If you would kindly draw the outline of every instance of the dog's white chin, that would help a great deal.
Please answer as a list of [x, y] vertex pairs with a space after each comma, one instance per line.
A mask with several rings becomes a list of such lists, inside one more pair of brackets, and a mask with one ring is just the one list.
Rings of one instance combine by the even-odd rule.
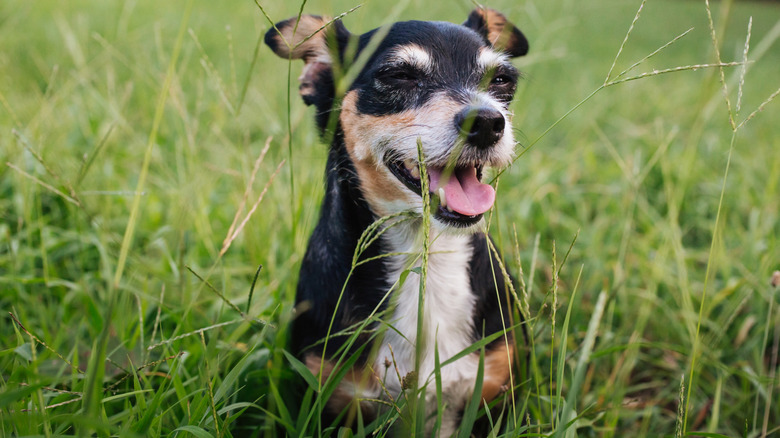
[[431, 222], [431, 227], [433, 231], [447, 235], [453, 235], [458, 236], [471, 235], [480, 232], [485, 231], [485, 218], [483, 217], [475, 223], [464, 227], [455, 226], [439, 219], [434, 215]]

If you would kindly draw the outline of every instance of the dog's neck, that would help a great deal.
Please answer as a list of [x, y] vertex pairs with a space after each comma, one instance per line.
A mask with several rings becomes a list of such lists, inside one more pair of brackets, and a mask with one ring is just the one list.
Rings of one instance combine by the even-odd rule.
[[[414, 357], [416, 344], [422, 342], [421, 373], [433, 371], [433, 348], [438, 343], [440, 359], [444, 361], [473, 343], [474, 296], [469, 286], [469, 266], [472, 254], [471, 248], [472, 236], [445, 232], [432, 228], [428, 237], [430, 243], [427, 256], [425, 289], [420, 289], [421, 271], [417, 269], [423, 265], [423, 234], [419, 220], [414, 223], [406, 223], [387, 230], [381, 240], [389, 253], [396, 254], [388, 263], [387, 280], [393, 286], [392, 313], [386, 320], [394, 327], [386, 332], [384, 344], [389, 343], [393, 346], [401, 375], [414, 369]], [[421, 292], [424, 299], [422, 303], [422, 338], [418, 339], [417, 327]], [[384, 360], [380, 353], [379, 361]]]

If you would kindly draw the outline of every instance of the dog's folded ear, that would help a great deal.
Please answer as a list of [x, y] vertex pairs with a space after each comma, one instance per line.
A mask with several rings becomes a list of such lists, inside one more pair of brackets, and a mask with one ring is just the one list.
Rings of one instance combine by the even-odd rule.
[[526, 55], [529, 49], [528, 41], [521, 31], [512, 23], [508, 21], [504, 15], [495, 10], [487, 8], [477, 8], [472, 11], [463, 25], [475, 31], [481, 35], [496, 49], [504, 52], [512, 57], [516, 57]]
[[349, 32], [339, 20], [333, 21], [327, 18], [313, 15], [302, 15], [299, 20], [295, 17], [277, 23], [265, 34], [265, 43], [280, 57], [287, 59], [302, 59], [305, 64], [303, 71], [299, 78], [300, 83], [299, 91], [305, 103], [318, 105], [332, 96], [333, 81], [332, 72], [333, 57], [345, 46], [350, 36]]

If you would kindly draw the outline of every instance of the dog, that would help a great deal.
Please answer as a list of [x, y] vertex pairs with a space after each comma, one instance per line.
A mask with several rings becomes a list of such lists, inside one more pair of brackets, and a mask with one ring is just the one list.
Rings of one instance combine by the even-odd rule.
[[[480, 8], [471, 12], [464, 23], [403, 21], [355, 36], [340, 21], [307, 14], [279, 22], [265, 36], [265, 42], [280, 58], [304, 60], [299, 89], [303, 102], [316, 108], [315, 120], [321, 134], [330, 144], [325, 175], [326, 186], [320, 214], [301, 265], [291, 337], [292, 349], [315, 376], [325, 380], [336, 373], [342, 379], [327, 401], [324, 412], [329, 418], [353, 425], [357, 414], [367, 422], [382, 413], [382, 404], [371, 400], [397, 401], [406, 388], [421, 388], [428, 418], [425, 428], [430, 434], [437, 404], [434, 373], [437, 347], [439, 363], [445, 362], [484, 337], [505, 332], [484, 347], [440, 368], [442, 413], [439, 433], [445, 437], [455, 432], [477, 384], [478, 367], [483, 359], [482, 401], [491, 402], [509, 387], [516, 354], [510, 319], [512, 301], [498, 255], [490, 250], [484, 218], [495, 202], [495, 189], [481, 180], [485, 167], [502, 168], [511, 164], [515, 146], [509, 109], [520, 75], [509, 59], [527, 54], [528, 42], [524, 34], [496, 10]], [[421, 295], [422, 253], [427, 251], [426, 285]], [[429, 197], [430, 216], [423, 219]]]

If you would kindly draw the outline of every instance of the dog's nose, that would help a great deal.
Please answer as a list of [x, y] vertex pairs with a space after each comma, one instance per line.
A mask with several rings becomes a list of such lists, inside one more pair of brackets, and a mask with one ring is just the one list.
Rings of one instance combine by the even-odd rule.
[[469, 144], [479, 148], [486, 148], [495, 145], [502, 136], [505, 126], [505, 119], [502, 113], [494, 109], [486, 107], [469, 107], [458, 113], [455, 119], [456, 126], [466, 137]]

